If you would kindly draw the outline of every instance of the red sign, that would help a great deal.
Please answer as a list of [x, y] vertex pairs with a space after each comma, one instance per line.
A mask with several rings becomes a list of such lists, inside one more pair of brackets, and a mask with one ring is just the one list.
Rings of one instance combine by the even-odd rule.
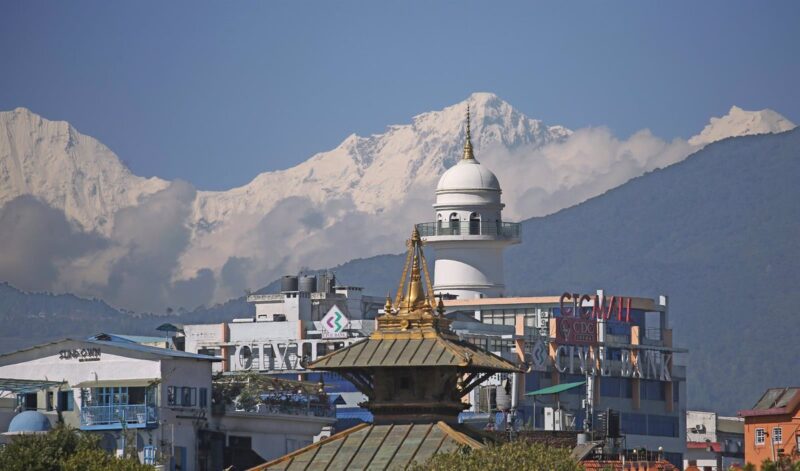
[[560, 344], [585, 345], [592, 345], [597, 343], [597, 325], [594, 319], [584, 319], [572, 317], [561, 317], [556, 319], [556, 342]]
[[[612, 318], [612, 314], [616, 313], [616, 320], [623, 322], [630, 322], [631, 302], [631, 298], [627, 298], [615, 296], [594, 297], [575, 293], [571, 294], [566, 292], [560, 296], [560, 305], [561, 317], [566, 318], [570, 317], [591, 320], [608, 320]], [[571, 301], [570, 306], [566, 306], [565, 301]]]

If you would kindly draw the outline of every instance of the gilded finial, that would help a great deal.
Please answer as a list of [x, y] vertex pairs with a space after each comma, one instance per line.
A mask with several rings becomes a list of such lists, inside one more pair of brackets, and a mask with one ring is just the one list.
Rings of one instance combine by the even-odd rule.
[[384, 311], [386, 315], [392, 314], [393, 309], [392, 306], [392, 302], [390, 298], [391, 297], [387, 295], [386, 300], [384, 307]]
[[469, 105], [467, 105], [466, 128], [466, 138], [464, 146], [463, 155], [463, 160], [474, 160], [473, 147], [472, 148], [471, 137], [470, 114], [470, 110]]

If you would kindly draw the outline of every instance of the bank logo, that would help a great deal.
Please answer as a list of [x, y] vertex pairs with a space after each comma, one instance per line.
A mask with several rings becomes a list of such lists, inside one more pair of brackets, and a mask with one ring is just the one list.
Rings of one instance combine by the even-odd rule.
[[349, 324], [349, 320], [335, 304], [331, 308], [323, 318], [322, 323], [327, 332], [334, 334], [342, 333]]

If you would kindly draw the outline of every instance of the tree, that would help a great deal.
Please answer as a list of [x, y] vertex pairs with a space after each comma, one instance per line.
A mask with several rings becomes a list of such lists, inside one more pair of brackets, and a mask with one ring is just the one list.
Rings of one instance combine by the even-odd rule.
[[482, 449], [474, 450], [467, 448], [461, 448], [454, 452], [435, 455], [423, 465], [417, 464], [411, 469], [415, 471], [431, 470], [436, 471], [466, 471], [509, 470], [532, 469], [554, 471], [583, 471], [582, 467], [570, 457], [570, 450], [552, 447], [537, 443], [511, 442], [500, 445], [491, 445]]
[[7, 471], [95, 471], [110, 469], [125, 471], [152, 471], [152, 467], [144, 465], [133, 459], [120, 459], [106, 453], [100, 446], [98, 435], [82, 433], [70, 427], [59, 424], [46, 434], [26, 434], [13, 437], [10, 443], [0, 449], [0, 469]]

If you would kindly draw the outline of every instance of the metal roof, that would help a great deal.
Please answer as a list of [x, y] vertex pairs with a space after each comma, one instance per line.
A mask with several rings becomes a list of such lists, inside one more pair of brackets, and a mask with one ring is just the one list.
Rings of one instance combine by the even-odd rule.
[[442, 337], [432, 338], [370, 338], [324, 356], [308, 365], [309, 369], [327, 370], [384, 367], [420, 367], [449, 366], [474, 371], [521, 372], [521, 368], [506, 360], [465, 341], [446, 339]]
[[796, 387], [789, 387], [785, 388], [771, 388], [766, 391], [752, 409], [740, 411], [738, 415], [744, 417], [751, 416], [755, 416], [778, 415], [790, 413], [800, 405], [800, 388]]
[[0, 378], [0, 390], [17, 394], [33, 392], [65, 384], [65, 382], [63, 381], [29, 380], [5, 378]]
[[90, 340], [80, 339], [66, 338], [60, 340], [33, 346], [13, 352], [0, 354], [0, 358], [8, 357], [19, 353], [69, 342], [83, 343], [115, 349], [129, 350], [153, 355], [155, 356], [171, 358], [182, 358], [213, 361], [222, 361], [222, 358], [157, 347], [143, 345], [131, 342], [109, 341]]
[[532, 392], [526, 393], [526, 396], [535, 396], [542, 395], [555, 394], [563, 392], [584, 385], [587, 381], [578, 381], [580, 382], [567, 383], [555, 385], [537, 390]]
[[485, 446], [465, 433], [442, 422], [424, 424], [382, 425], [361, 424], [317, 443], [251, 469], [251, 471], [276, 470], [298, 470], [325, 469], [329, 471], [356, 469], [370, 469], [379, 470], [404, 469], [414, 462], [422, 464], [435, 454], [454, 451], [463, 445], [476, 450]]

